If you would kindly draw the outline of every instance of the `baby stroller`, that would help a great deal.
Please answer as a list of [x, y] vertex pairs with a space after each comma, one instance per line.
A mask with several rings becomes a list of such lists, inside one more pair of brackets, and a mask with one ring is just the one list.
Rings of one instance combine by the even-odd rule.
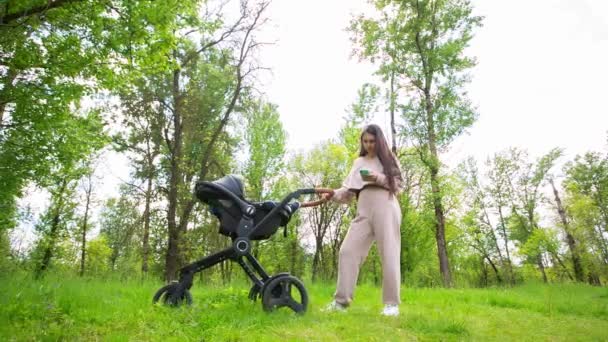
[[[292, 216], [299, 208], [316, 206], [325, 202], [324, 200], [302, 203], [291, 201], [305, 194], [313, 194], [332, 193], [332, 189], [299, 189], [286, 196], [280, 203], [269, 201], [258, 203], [249, 202], [244, 197], [242, 180], [233, 175], [229, 175], [213, 182], [200, 181], [196, 184], [195, 193], [198, 199], [210, 206], [211, 211], [220, 221], [219, 233], [231, 238], [232, 246], [181, 268], [178, 281], [160, 288], [153, 297], [154, 304], [162, 299], [163, 303], [175, 306], [185, 302], [191, 305], [192, 297], [189, 290], [192, 286], [194, 274], [228, 259], [237, 262], [243, 269], [253, 283], [249, 293], [249, 298], [254, 301], [260, 296], [264, 311], [271, 311], [285, 306], [297, 313], [305, 313], [308, 303], [308, 296], [302, 281], [288, 273], [280, 273], [270, 277], [251, 253], [251, 241], [268, 239], [282, 226], [286, 226]], [[299, 293], [299, 298], [291, 293], [294, 287]]]

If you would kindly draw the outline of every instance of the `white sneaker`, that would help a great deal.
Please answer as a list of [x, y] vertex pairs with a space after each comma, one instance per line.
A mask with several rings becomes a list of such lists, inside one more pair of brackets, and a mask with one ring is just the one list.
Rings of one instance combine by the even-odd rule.
[[335, 300], [330, 303], [323, 309], [320, 311], [327, 312], [342, 312], [346, 310], [346, 306], [343, 305], [339, 303], [338, 304]]
[[390, 304], [386, 304], [381, 314], [385, 316], [398, 316], [399, 314], [399, 309], [398, 305]]

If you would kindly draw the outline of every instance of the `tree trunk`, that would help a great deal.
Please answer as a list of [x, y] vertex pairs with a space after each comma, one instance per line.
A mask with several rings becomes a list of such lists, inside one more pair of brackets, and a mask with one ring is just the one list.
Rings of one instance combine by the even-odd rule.
[[82, 229], [82, 236], [81, 253], [80, 274], [81, 278], [84, 274], [85, 269], [86, 251], [86, 237], [88, 221], [88, 217], [90, 205], [91, 196], [92, 192], [91, 175], [88, 175], [88, 186], [86, 190], [86, 198], [85, 211]]
[[46, 271], [50, 264], [50, 261], [52, 257], [57, 233], [60, 220], [60, 213], [58, 209], [53, 218], [53, 219], [49, 236], [49, 240], [47, 245], [40, 265], [36, 274], [36, 278], [40, 278], [41, 275]]
[[485, 258], [482, 256], [480, 260], [481, 264], [481, 272], [480, 287], [487, 287], [488, 283], [488, 274], [487, 267], [485, 262]]
[[[173, 108], [173, 124], [174, 132], [173, 141], [171, 145], [171, 158], [170, 163], [171, 173], [169, 183], [168, 206], [167, 218], [168, 222], [168, 247], [166, 256], [165, 277], [166, 281], [171, 281], [176, 279], [179, 266], [179, 256], [180, 230], [176, 220], [179, 181], [181, 176], [181, 164], [182, 132], [181, 104], [182, 96], [180, 93], [180, 87], [179, 83], [180, 71], [176, 69], [173, 73], [173, 100], [174, 104]], [[176, 50], [173, 54], [177, 54]]]
[[[537, 255], [537, 266], [538, 266], [543, 278], [544, 283], [548, 283], [548, 279], [546, 275], [545, 268], [542, 258], [542, 254]], [[534, 231], [537, 227], [534, 218], [534, 208], [532, 207], [533, 208], [528, 208], [527, 213], [530, 226], [530, 233]]]
[[48, 269], [55, 245], [55, 241], [57, 237], [58, 232], [60, 223], [60, 216], [63, 209], [63, 197], [68, 183], [66, 179], [63, 179], [61, 185], [59, 196], [59, 200], [52, 220], [51, 229], [49, 233], [49, 240], [43, 255], [43, 257], [39, 267], [37, 269], [35, 277], [40, 278], [44, 272]]
[[590, 272], [588, 275], [588, 283], [591, 285], [596, 286], [600, 286], [602, 285], [599, 277], [596, 272]]
[[431, 90], [432, 75], [427, 72], [427, 76], [425, 82], [424, 94], [426, 107], [426, 117], [428, 145], [431, 160], [427, 163], [430, 170], [431, 182], [433, 201], [436, 223], [435, 235], [436, 239], [440, 270], [442, 277], [444, 287], [451, 287], [452, 283], [447, 247], [445, 239], [445, 217], [438, 177], [440, 164], [436, 144], [436, 133], [434, 127], [433, 108]]
[[608, 266], [608, 246], [603, 236], [602, 228], [598, 226], [595, 226], [594, 232], [599, 243], [601, 251], [601, 255], [603, 263]]
[[288, 253], [290, 260], [290, 273], [294, 275], [295, 276], [299, 276], [299, 272], [296, 269], [298, 253], [297, 252], [297, 236], [296, 234], [296, 238], [294, 238], [290, 244], [291, 245], [292, 253]]
[[9, 102], [9, 95], [13, 87], [13, 82], [16, 77], [16, 72], [13, 72], [13, 68], [8, 68], [7, 73], [2, 83], [2, 88], [0, 91], [0, 131], [2, 131], [4, 126], [3, 127], [3, 122], [6, 106]]
[[537, 257], [537, 264], [542, 275], [544, 284], [545, 283], [548, 283], [548, 279], [546, 275], [545, 269], [541, 254], [540, 253]]
[[496, 266], [489, 256], [487, 255], [484, 256], [488, 262], [491, 266], [494, 271], [497, 278], [498, 283], [502, 283], [503, 281], [498, 270]]
[[500, 223], [503, 236], [506, 255], [507, 261], [507, 265], [509, 277], [509, 282], [512, 286], [515, 283], [513, 271], [512, 264], [510, 256], [510, 252], [508, 246], [508, 236], [506, 230], [506, 223], [504, 219], [504, 216], [502, 212], [502, 206], [498, 205], [498, 209], [501, 225]]
[[36, 15], [48, 10], [61, 7], [67, 5], [71, 3], [81, 2], [84, 0], [60, 0], [50, 1], [50, 0], [38, 6], [25, 8], [18, 12], [9, 14], [5, 12], [0, 18], [0, 24], [7, 24], [13, 21], [31, 16]]
[[[499, 260], [501, 265], [504, 265], [505, 263], [498, 241], [496, 234], [492, 225], [488, 214], [484, 206], [483, 210], [486, 217], [487, 224], [488, 224], [492, 240], [494, 243], [494, 245], [498, 254]], [[486, 257], [490, 263], [495, 272], [497, 272], [497, 277], [500, 283], [502, 283], [502, 279], [499, 275], [497, 271], [497, 269], [494, 263], [490, 260], [488, 255], [486, 255]]]
[[442, 205], [442, 200], [438, 183], [438, 170], [431, 170], [431, 179], [433, 196], [433, 200], [436, 223], [435, 232], [440, 271], [442, 276], [444, 287], [452, 287], [452, 282], [447, 249], [447, 245], [445, 239], [445, 222], [444, 211]]
[[563, 269], [568, 277], [571, 281], [574, 280], [568, 269], [561, 259], [557, 253], [552, 253], [552, 256]]
[[312, 272], [312, 282], [314, 282], [317, 280], [319, 271], [320, 258], [322, 246], [322, 241], [317, 238], [316, 241], [315, 252], [313, 257]]
[[142, 271], [144, 278], [147, 274], [149, 269], [148, 265], [149, 251], [149, 240], [150, 218], [150, 212], [152, 189], [152, 177], [151, 172], [148, 174], [147, 187], [145, 197], [144, 223], [143, 239], [142, 248]]
[[557, 190], [552, 179], [548, 180], [552, 186], [558, 211], [566, 236], [566, 240], [571, 254], [573, 265], [576, 281], [580, 282], [584, 282], [584, 273], [582, 265], [574, 237], [570, 231], [569, 224], [567, 219], [566, 212], [563, 206]]
[[[168, 217], [169, 239], [166, 262], [166, 280], [173, 280], [180, 264], [180, 256], [179, 242], [181, 233], [186, 230], [190, 215], [196, 201], [194, 194], [183, 206], [177, 223], [177, 201], [178, 185], [182, 171], [180, 166], [182, 142], [182, 104], [184, 95], [180, 93], [180, 72], [178, 68], [173, 74], [174, 136], [171, 164], [172, 169], [169, 186], [169, 200]], [[240, 24], [249, 14], [253, 14], [253, 20], [245, 27], [243, 40], [240, 44], [240, 52], [236, 69], [236, 82], [232, 96], [219, 125], [214, 132], [209, 145], [204, 152], [199, 171], [199, 178], [203, 180], [208, 171], [208, 167], [215, 142], [219, 139], [219, 134], [223, 131], [229, 120], [244, 87], [243, 83], [244, 79], [253, 69], [248, 70], [244, 74], [242, 69], [253, 48], [257, 45], [253, 39], [252, 33], [257, 27], [263, 11], [267, 8], [268, 3], [262, 3], [254, 13], [242, 12], [240, 17], [234, 26], [217, 40], [208, 43], [185, 59], [181, 65], [183, 69], [202, 53], [227, 38], [233, 33], [241, 30]], [[174, 59], [178, 61], [178, 51], [173, 50]]]
[[395, 117], [395, 101], [394, 78], [394, 72], [391, 73], [390, 84], [390, 104], [391, 126], [392, 148], [393, 155], [397, 156], [396, 136]]
[[601, 213], [601, 215], [603, 219], [603, 227], [605, 232], [608, 233], [608, 211], [600, 193], [602, 188], [601, 184], [594, 183], [596, 184], [594, 184], [598, 191], [594, 196], [597, 203], [597, 206]]

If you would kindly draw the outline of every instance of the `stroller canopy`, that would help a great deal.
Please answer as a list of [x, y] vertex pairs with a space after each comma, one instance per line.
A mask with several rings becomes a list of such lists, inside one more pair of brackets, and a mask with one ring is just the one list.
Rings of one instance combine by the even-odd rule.
[[210, 204], [213, 200], [228, 199], [231, 197], [229, 193], [233, 194], [240, 199], [244, 200], [244, 187], [241, 178], [235, 175], [228, 175], [212, 182], [201, 182], [196, 185], [196, 194], [200, 201]]

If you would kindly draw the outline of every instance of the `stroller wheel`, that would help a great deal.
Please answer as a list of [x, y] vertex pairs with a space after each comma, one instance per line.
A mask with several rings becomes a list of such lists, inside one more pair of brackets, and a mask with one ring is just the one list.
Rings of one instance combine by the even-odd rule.
[[[296, 277], [289, 275], [284, 275], [272, 279], [264, 288], [262, 296], [262, 303], [265, 311], [271, 311], [283, 307], [287, 307], [299, 314], [302, 314], [306, 311], [308, 303], [308, 296], [305, 288], [302, 282]], [[295, 294], [293, 290], [294, 286], [300, 294]]]
[[164, 286], [157, 291], [153, 297], [153, 303], [157, 303], [161, 298], [163, 304], [171, 306], [179, 306], [185, 302], [187, 305], [191, 305], [193, 301], [192, 296], [188, 289], [184, 288], [180, 283], [175, 283]]

